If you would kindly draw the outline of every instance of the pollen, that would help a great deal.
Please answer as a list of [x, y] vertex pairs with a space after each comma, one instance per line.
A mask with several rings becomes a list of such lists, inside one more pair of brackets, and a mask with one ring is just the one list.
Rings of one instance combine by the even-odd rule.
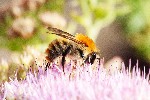
[[91, 39], [87, 36], [83, 34], [79, 34], [79, 33], [75, 35], [75, 38], [84, 44], [86, 44], [87, 45], [89, 50], [92, 51], [97, 52], [98, 50], [93, 40]]

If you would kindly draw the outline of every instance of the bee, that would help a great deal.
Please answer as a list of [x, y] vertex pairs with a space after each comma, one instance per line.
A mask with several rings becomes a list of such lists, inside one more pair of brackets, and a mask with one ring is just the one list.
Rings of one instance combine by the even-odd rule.
[[100, 58], [99, 54], [100, 56], [99, 50], [96, 46], [93, 40], [91, 39], [87, 36], [83, 34], [77, 33], [79, 34], [73, 35], [56, 28], [48, 27], [47, 29], [53, 33], [50, 34], [54, 34], [63, 38], [53, 40], [49, 45], [49, 46], [46, 51], [47, 56], [46, 57], [47, 60], [51, 62], [52, 62], [57, 58], [61, 56], [61, 63], [63, 71], [64, 73], [64, 69], [65, 65], [64, 67], [66, 61], [66, 57], [68, 56], [72, 57], [71, 59], [75, 58], [79, 59], [80, 58], [84, 61], [82, 62], [86, 64], [90, 64], [92, 65], [94, 63], [95, 59], [100, 59]]

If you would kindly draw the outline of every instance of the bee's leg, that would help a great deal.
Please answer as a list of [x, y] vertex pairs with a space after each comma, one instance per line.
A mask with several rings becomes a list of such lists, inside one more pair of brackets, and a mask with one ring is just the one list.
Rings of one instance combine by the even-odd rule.
[[93, 64], [96, 58], [96, 54], [94, 53], [93, 53], [90, 58], [90, 63]]
[[50, 67], [50, 63], [49, 61], [46, 65], [45, 70], [45, 71]]
[[62, 57], [62, 61], [61, 64], [62, 62], [63, 71], [64, 73], [64, 66], [66, 59], [65, 61], [65, 56]]
[[64, 68], [65, 62], [66, 61], [65, 58], [67, 54], [71, 51], [72, 45], [68, 46], [66, 50], [62, 53], [62, 62], [61, 63], [63, 68], [63, 72], [64, 72]]
[[83, 50], [79, 49], [76, 49], [79, 51], [80, 57], [82, 57], [83, 59], [84, 55]]

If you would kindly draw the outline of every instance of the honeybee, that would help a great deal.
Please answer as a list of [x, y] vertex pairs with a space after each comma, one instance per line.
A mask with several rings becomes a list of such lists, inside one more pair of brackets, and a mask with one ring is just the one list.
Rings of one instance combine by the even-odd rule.
[[79, 58], [83, 60], [83, 63], [87, 64], [91, 64], [91, 66], [94, 62], [96, 58], [97, 59], [100, 60], [100, 56], [98, 55], [100, 55], [99, 50], [96, 46], [92, 39], [91, 39], [87, 36], [83, 34], [79, 34], [79, 33], [75, 35], [70, 34], [61, 30], [56, 28], [48, 27], [47, 29], [53, 33], [50, 34], [54, 34], [59, 36], [63, 38], [53, 40], [49, 45], [49, 46], [46, 51], [47, 56], [46, 57], [47, 60], [51, 62], [52, 62], [57, 58], [61, 56], [61, 63], [63, 71], [64, 73], [64, 69], [65, 65], [64, 67], [66, 61], [66, 57], [71, 57], [71, 59], [75, 59], [73, 58], [79, 59]]

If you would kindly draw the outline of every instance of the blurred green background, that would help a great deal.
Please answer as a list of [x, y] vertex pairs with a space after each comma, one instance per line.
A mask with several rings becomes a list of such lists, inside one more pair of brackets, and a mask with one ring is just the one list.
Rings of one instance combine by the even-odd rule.
[[143, 70], [145, 65], [147, 73], [150, 67], [150, 13], [149, 9], [150, 5], [150, 0], [0, 0], [0, 80], [1, 82], [9, 79], [9, 77], [14, 78], [16, 72], [19, 79], [24, 77], [27, 70], [32, 67], [35, 67], [42, 64], [45, 56], [44, 54], [45, 50], [48, 46], [51, 41], [56, 38], [54, 35], [46, 34], [47, 30], [46, 31], [47, 26], [50, 26], [58, 28], [68, 32], [72, 34], [79, 33], [83, 33], [87, 35], [95, 41], [101, 53], [101, 57], [105, 57], [105, 62], [116, 56], [122, 58], [127, 67], [131, 58], [132, 64], [135, 65], [136, 61], [139, 60], [139, 66]]

